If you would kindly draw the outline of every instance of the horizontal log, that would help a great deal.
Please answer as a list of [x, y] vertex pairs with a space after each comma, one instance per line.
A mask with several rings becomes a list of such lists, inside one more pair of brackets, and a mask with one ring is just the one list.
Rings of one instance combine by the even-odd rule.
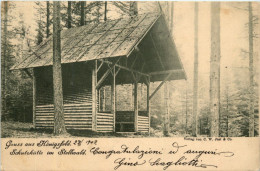
[[148, 117], [144, 116], [138, 116], [138, 119], [148, 119]]
[[149, 120], [147, 119], [138, 119], [138, 121], [143, 122], [147, 122]]
[[92, 117], [71, 117], [65, 116], [65, 120], [92, 120]]
[[71, 110], [67, 111], [69, 110], [64, 110], [64, 113], [67, 114], [87, 114], [92, 112], [92, 110], [87, 110], [81, 111]]
[[55, 119], [53, 118], [40, 118], [36, 117], [36, 122], [39, 121], [53, 121]]
[[97, 122], [97, 125], [100, 126], [104, 125], [105, 126], [106, 125], [113, 126], [113, 122]]
[[150, 122], [146, 121], [139, 121], [136, 123], [141, 124], [148, 124]]
[[[77, 121], [73, 122], [75, 121], [65, 121], [65, 125], [67, 126], [68, 125], [84, 125], [82, 126], [87, 125], [91, 125], [92, 122], [90, 121], [79, 122]], [[36, 125], [40, 125], [44, 124], [48, 125], [52, 125], [55, 123], [52, 121], [36, 121]]]
[[[62, 105], [64, 106], [64, 108], [70, 107], [74, 107], [74, 106], [78, 107], [85, 106], [92, 106], [92, 103], [88, 102], [88, 103], [73, 104], [66, 104]], [[36, 108], [54, 108], [54, 105], [52, 104], [48, 104], [50, 105], [37, 105]]]
[[113, 126], [103, 125], [97, 125], [97, 128], [106, 128], [113, 129]]
[[67, 127], [66, 129], [75, 130], [92, 130], [92, 126], [91, 128], [77, 128], [73, 127], [75, 128], [71, 127]]
[[113, 130], [96, 130], [99, 132], [105, 132], [103, 133], [113, 132]]
[[113, 116], [113, 114], [109, 113], [97, 113], [97, 116]]
[[99, 119], [98, 118], [97, 123], [106, 122], [113, 123], [115, 121], [113, 119], [107, 120], [109, 119], [103, 119], [101, 120]]
[[138, 125], [138, 128], [149, 128], [148, 125]]
[[109, 128], [111, 129], [97, 129], [97, 132], [113, 132], [113, 128]]
[[54, 114], [48, 114], [36, 113], [36, 117], [54, 117]]
[[149, 128], [138, 128], [138, 131], [145, 130], [149, 130]]
[[109, 120], [113, 120], [113, 117], [105, 117], [99, 116], [98, 115], [97, 120], [104, 120], [102, 119]]
[[145, 124], [141, 123], [143, 124], [138, 123], [138, 126], [141, 127], [148, 127], [148, 124], [144, 123]]

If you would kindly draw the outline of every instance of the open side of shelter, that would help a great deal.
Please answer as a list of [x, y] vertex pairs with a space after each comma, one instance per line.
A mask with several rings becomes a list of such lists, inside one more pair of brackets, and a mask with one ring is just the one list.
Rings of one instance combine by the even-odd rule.
[[[150, 132], [150, 101], [154, 95], [162, 86], [166, 81], [175, 80], [186, 79], [186, 75], [176, 49], [175, 44], [169, 31], [163, 15], [159, 14], [149, 14], [139, 15], [133, 18], [119, 19], [96, 24], [91, 24], [62, 31], [61, 35], [62, 45], [62, 77], [64, 111], [65, 125], [67, 129], [83, 129], [101, 132]], [[35, 128], [53, 128], [54, 122], [53, 90], [52, 71], [52, 38], [50, 38], [38, 46], [31, 50], [23, 61], [12, 67], [12, 70], [21, 69], [29, 73], [28, 68], [33, 68], [33, 119]], [[129, 110], [120, 110], [117, 104], [122, 102], [118, 101], [117, 88], [121, 85], [133, 85], [133, 106], [126, 108]], [[138, 88], [140, 84], [146, 85], [145, 96], [141, 98], [138, 95]], [[154, 92], [150, 92], [150, 82], [155, 82], [160, 80], [161, 82]], [[104, 92], [104, 87], [109, 87], [109, 91]], [[144, 103], [139, 110], [139, 103]]]

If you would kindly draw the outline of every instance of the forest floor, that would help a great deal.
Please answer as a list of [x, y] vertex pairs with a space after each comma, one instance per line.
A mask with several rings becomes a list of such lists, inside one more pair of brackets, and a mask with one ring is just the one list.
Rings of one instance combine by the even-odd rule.
[[[57, 136], [53, 135], [53, 131], [50, 129], [34, 129], [32, 123], [28, 123], [11, 121], [2, 121], [1, 124], [1, 137], [4, 138], [12, 137], [13, 138], [49, 138], [53, 137], [54, 138], [58, 138]], [[150, 136], [147, 134], [142, 134], [126, 133], [120, 134], [122, 133], [99, 133], [91, 131], [83, 130], [68, 130], [68, 134], [64, 135], [62, 135], [63, 138], [76, 137], [91, 137], [95, 138], [99, 137], [103, 138], [108, 137], [119, 137], [117, 138], [123, 137], [131, 138], [152, 137], [164, 137], [162, 131], [158, 130], [151, 129], [151, 133]], [[181, 137], [183, 136], [171, 134], [168, 136], [173, 137]]]

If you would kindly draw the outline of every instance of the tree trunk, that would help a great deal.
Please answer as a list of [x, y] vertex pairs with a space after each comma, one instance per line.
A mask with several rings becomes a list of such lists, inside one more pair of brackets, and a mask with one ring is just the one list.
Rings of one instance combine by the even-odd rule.
[[81, 17], [80, 22], [80, 26], [86, 25], [85, 24], [85, 3], [87, 2], [83, 1], [80, 1], [80, 7], [81, 9], [80, 13]]
[[138, 10], [137, 1], [130, 1], [130, 16], [133, 17], [137, 15], [138, 15]]
[[107, 19], [107, 1], [105, 1], [105, 5], [104, 16], [104, 21], [108, 20]]
[[254, 54], [253, 47], [253, 21], [252, 6], [252, 2], [248, 2], [249, 7], [248, 11], [249, 9], [249, 72], [250, 82], [249, 87], [250, 95], [249, 112], [249, 137], [254, 137], [254, 79], [253, 62], [253, 52]]
[[71, 6], [72, 2], [70, 1], [68, 1], [68, 9], [67, 7], [68, 20], [67, 27], [70, 28], [71, 28], [72, 17], [71, 12]]
[[186, 93], [185, 97], [186, 95], [185, 100], [185, 112], [186, 110], [185, 115], [186, 115], [185, 120], [185, 131], [186, 135], [188, 132], [188, 103], [187, 90], [188, 88], [186, 83], [186, 91], [185, 95]]
[[54, 134], [57, 135], [66, 133], [64, 117], [63, 104], [63, 99], [62, 80], [61, 59], [61, 45], [60, 34], [61, 30], [60, 25], [60, 2], [58, 1], [54, 1], [53, 4], [54, 4], [53, 13], [53, 82], [54, 102]]
[[219, 135], [219, 124], [220, 104], [220, 2], [211, 2], [211, 49], [210, 70], [210, 102], [211, 122], [211, 137], [218, 137]]
[[116, 78], [115, 71], [115, 67], [114, 65], [112, 72], [112, 76], [111, 91], [111, 112], [113, 115], [113, 129], [114, 133], [116, 130], [115, 128], [116, 124], [115, 126], [116, 118]]
[[229, 135], [229, 101], [228, 92], [227, 90], [226, 104], [227, 102], [226, 111], [226, 137], [230, 136]]
[[2, 96], [1, 103], [1, 117], [4, 121], [6, 118], [6, 66], [7, 48], [7, 27], [8, 17], [7, 19], [8, 11], [8, 2], [6, 1], [4, 1], [4, 30], [3, 35], [4, 37], [3, 56], [1, 56], [1, 98]]
[[192, 131], [192, 136], [197, 136], [198, 134], [198, 103], [197, 105], [198, 97], [198, 2], [195, 2], [194, 15], [195, 15], [194, 20], [194, 74], [193, 91], [193, 114]]
[[169, 84], [167, 81], [164, 85], [164, 103], [165, 107], [164, 105], [165, 109], [164, 128], [164, 134], [165, 136], [169, 136], [170, 121], [169, 106]]
[[97, 83], [97, 59], [94, 64], [94, 66], [92, 72], [92, 130], [95, 131], [96, 131], [97, 127], [97, 120], [96, 122], [97, 118], [96, 113], [97, 113], [96, 108], [97, 110], [97, 91], [96, 87]]
[[36, 104], [37, 100], [36, 93], [37, 92], [36, 87], [37, 89], [36, 84], [36, 73], [34, 68], [32, 69], [33, 71], [33, 128], [36, 128]]
[[135, 132], [138, 132], [138, 109], [139, 111], [138, 106], [138, 83], [139, 82], [135, 81], [134, 86], [134, 116], [135, 120], [134, 118], [135, 122]]
[[50, 6], [49, 1], [46, 1], [47, 5], [47, 12], [46, 16], [47, 14], [46, 19], [46, 37], [48, 38], [50, 35], [50, 27], [49, 29], [50, 25], [50, 18], [49, 20], [50, 14]]

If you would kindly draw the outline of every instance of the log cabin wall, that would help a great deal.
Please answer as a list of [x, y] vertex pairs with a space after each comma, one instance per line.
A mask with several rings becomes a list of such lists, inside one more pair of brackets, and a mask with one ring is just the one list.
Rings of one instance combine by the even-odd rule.
[[[90, 66], [80, 63], [75, 63], [73, 64], [68, 64], [62, 65], [63, 83], [63, 92], [65, 121], [65, 125], [67, 129], [85, 129], [92, 130], [92, 108], [91, 75], [91, 71]], [[52, 67], [45, 67], [35, 69], [36, 83], [36, 119], [35, 124], [36, 128], [53, 128], [54, 113], [53, 100]]]

